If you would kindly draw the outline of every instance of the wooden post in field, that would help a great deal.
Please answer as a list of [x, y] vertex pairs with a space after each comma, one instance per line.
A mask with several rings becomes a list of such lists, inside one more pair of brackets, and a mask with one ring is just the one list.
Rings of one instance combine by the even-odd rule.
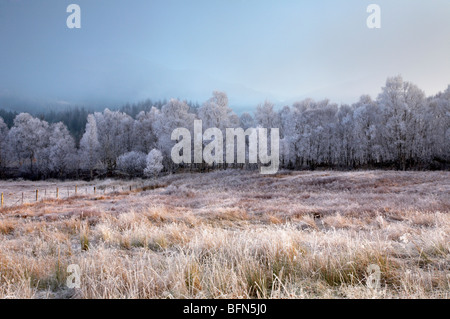
[[77, 185], [75, 185], [75, 196], [77, 196]]
[[94, 187], [94, 196], [96, 193], [96, 187]]
[[24, 194], [22, 191], [22, 206], [24, 203]]
[[59, 188], [56, 188], [56, 199], [59, 199]]
[[4, 200], [4, 196], [2, 192], [1, 194], [1, 208], [3, 208]]
[[39, 192], [38, 188], [36, 191], [36, 202], [38, 202]]
[[132, 188], [131, 184], [129, 188], [130, 190], [131, 193]]

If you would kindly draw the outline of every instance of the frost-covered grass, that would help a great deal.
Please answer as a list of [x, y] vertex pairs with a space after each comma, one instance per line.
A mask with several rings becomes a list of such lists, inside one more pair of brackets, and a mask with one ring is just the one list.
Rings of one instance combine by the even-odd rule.
[[[450, 269], [450, 172], [403, 172], [381, 171], [341, 172], [322, 171], [312, 172], [282, 172], [273, 176], [262, 176], [255, 172], [228, 170], [202, 174], [178, 174], [144, 182], [143, 189], [106, 194], [88, 195], [5, 208], [0, 212], [0, 298], [404, 298], [449, 298]], [[65, 285], [68, 264], [78, 264], [82, 270], [80, 290], [68, 289]], [[381, 271], [381, 289], [373, 290], [366, 287], [367, 266], [377, 264]], [[2, 182], [0, 186], [14, 188], [17, 182]], [[120, 181], [106, 181], [109, 186], [125, 183]]]

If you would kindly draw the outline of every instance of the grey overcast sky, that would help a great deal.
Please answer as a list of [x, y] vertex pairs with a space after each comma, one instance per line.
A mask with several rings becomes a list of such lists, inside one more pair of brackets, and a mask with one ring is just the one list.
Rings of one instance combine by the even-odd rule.
[[[178, 98], [204, 102], [214, 89], [228, 92], [231, 104], [237, 111], [245, 107], [253, 107], [267, 98], [279, 105], [308, 97], [318, 99], [327, 98], [336, 103], [351, 103], [357, 101], [361, 94], [369, 94], [375, 98], [388, 77], [400, 74], [407, 80], [416, 84], [429, 95], [444, 90], [450, 82], [450, 0], [310, 0], [131, 0], [0, 0], [0, 108], [22, 101], [40, 106], [48, 102], [57, 105], [79, 104], [109, 106], [151, 98]], [[71, 2], [81, 6], [81, 29], [68, 29], [66, 8]], [[381, 29], [368, 29], [366, 8], [371, 2], [381, 6]]]

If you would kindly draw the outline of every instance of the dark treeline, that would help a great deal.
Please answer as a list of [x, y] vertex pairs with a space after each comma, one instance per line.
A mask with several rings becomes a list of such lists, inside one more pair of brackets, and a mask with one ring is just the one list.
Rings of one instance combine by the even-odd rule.
[[10, 128], [13, 126], [15, 117], [19, 114], [15, 111], [10, 111], [2, 109], [0, 109], [0, 117], [3, 118], [4, 121], [6, 125]]

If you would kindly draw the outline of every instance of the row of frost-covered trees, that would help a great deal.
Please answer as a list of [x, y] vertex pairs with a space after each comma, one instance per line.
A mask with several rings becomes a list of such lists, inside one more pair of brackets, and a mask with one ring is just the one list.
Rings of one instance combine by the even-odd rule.
[[[246, 129], [251, 127], [280, 128], [280, 163], [283, 168], [295, 169], [325, 167], [342, 168], [387, 167], [400, 169], [415, 168], [446, 168], [450, 161], [450, 87], [444, 92], [428, 98], [418, 87], [397, 77], [388, 79], [377, 99], [373, 100], [368, 96], [362, 96], [358, 102], [351, 105], [339, 105], [324, 101], [305, 100], [278, 110], [268, 101], [258, 105], [253, 115], [245, 113], [238, 117], [229, 107], [227, 95], [222, 92], [214, 92], [212, 97], [198, 108], [192, 108], [185, 102], [173, 99], [161, 106], [142, 111], [133, 117], [124, 112], [106, 110], [88, 115], [84, 133], [78, 142], [62, 122], [52, 124], [26, 113], [18, 114], [10, 128], [0, 116], [0, 176], [24, 176], [36, 178], [61, 177], [90, 177], [106, 174], [114, 174], [126, 176], [156, 175], [162, 170], [171, 172], [181, 167], [173, 164], [170, 154], [175, 142], [170, 139], [174, 128], [183, 127], [193, 130], [194, 119], [203, 120], [203, 128], [216, 127], [221, 129], [239, 127]], [[205, 169], [205, 165], [190, 164], [183, 167], [193, 169]], [[229, 166], [222, 165], [216, 167], [225, 169]]]

